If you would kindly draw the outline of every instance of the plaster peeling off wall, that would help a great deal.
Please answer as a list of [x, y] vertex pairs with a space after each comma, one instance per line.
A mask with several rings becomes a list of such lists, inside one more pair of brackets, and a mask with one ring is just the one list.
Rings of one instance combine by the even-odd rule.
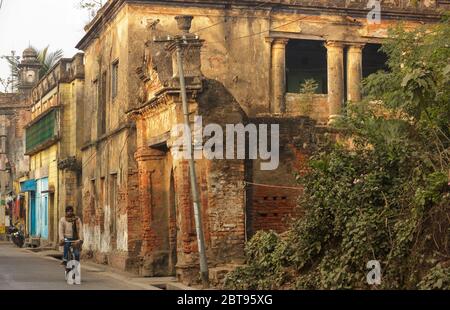
[[84, 249], [88, 250], [97, 251], [102, 253], [106, 253], [111, 251], [111, 245], [110, 216], [111, 214], [109, 206], [105, 206], [104, 211], [104, 221], [103, 225], [104, 229], [103, 229], [98, 225], [94, 226], [94, 227], [87, 225], [84, 226]]
[[94, 239], [92, 250], [101, 252], [102, 253], [106, 253], [109, 251], [110, 247], [110, 239], [109, 230], [108, 233], [106, 231], [102, 233], [100, 227], [101, 226], [95, 226], [94, 229], [94, 235], [93, 239]]
[[105, 205], [104, 210], [104, 229], [103, 233], [100, 234], [100, 228], [99, 230], [100, 238], [99, 236], [100, 252], [105, 253], [111, 251], [111, 233], [110, 229], [111, 225], [111, 209], [109, 205]]
[[127, 252], [128, 250], [128, 227], [127, 222], [128, 224], [127, 218], [127, 214], [123, 214], [118, 218], [117, 229], [117, 250]]
[[93, 238], [93, 230], [90, 226], [86, 225], [83, 225], [83, 233], [84, 239], [83, 246], [83, 250], [95, 250], [95, 244]]

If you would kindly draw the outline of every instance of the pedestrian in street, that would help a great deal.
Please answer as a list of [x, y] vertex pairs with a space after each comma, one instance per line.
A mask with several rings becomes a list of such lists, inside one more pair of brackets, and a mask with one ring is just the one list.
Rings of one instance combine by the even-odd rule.
[[[70, 246], [73, 245], [75, 259], [78, 261], [80, 260], [80, 256], [81, 248], [83, 241], [83, 232], [81, 219], [74, 214], [74, 208], [71, 206], [67, 206], [65, 210], [65, 216], [60, 219], [59, 224], [59, 232], [60, 246], [64, 246], [64, 253], [62, 265], [67, 265], [68, 255]], [[76, 241], [72, 243], [66, 241]]]

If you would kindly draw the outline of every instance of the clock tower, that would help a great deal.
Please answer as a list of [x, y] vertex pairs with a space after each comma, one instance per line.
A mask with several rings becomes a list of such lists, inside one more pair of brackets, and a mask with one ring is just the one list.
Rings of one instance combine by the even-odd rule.
[[34, 86], [36, 85], [39, 80], [39, 72], [41, 65], [38, 60], [38, 56], [36, 51], [31, 47], [23, 50], [22, 61], [18, 66], [19, 70], [19, 91], [23, 93], [29, 93]]

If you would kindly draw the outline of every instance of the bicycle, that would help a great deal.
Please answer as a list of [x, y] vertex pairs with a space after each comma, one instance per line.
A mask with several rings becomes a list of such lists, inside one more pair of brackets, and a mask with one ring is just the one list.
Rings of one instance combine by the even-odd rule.
[[79, 259], [80, 258], [76, 259], [73, 244], [79, 241], [68, 240], [66, 237], [64, 240], [65, 245], [66, 244], [70, 244], [69, 247], [68, 255], [67, 260], [65, 267], [65, 280], [66, 280], [68, 284], [81, 284], [81, 269]]

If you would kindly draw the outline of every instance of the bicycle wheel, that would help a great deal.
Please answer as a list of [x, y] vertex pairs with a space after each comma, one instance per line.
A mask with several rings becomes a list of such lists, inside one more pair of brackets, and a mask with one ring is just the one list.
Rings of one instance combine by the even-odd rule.
[[67, 257], [67, 260], [65, 268], [65, 279], [67, 282], [69, 272], [73, 269], [67, 267], [67, 264], [74, 259], [74, 255], [72, 246], [70, 246], [69, 249]]

